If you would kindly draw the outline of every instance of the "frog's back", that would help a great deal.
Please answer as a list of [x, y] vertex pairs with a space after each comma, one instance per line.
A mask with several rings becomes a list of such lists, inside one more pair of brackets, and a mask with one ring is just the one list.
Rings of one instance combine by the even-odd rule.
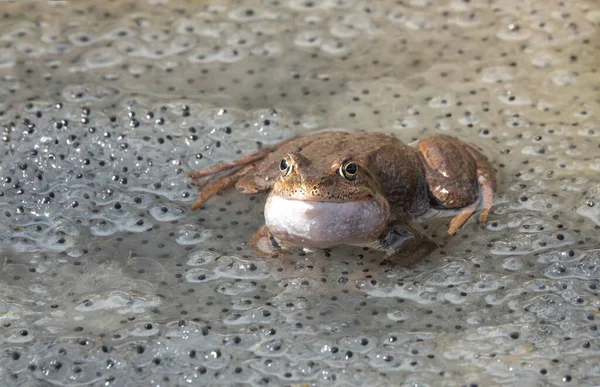
[[409, 152], [413, 149], [396, 138], [386, 134], [374, 132], [365, 132], [353, 133], [339, 131], [319, 132], [319, 137], [303, 149], [301, 153], [311, 160], [329, 158], [349, 157], [359, 161], [367, 161], [374, 154], [383, 149], [391, 147]]
[[430, 206], [430, 202], [424, 166], [418, 150], [406, 144], [394, 137], [380, 133], [361, 133], [356, 135], [352, 142], [361, 162], [368, 166], [369, 170], [376, 175], [386, 193], [387, 198], [392, 208], [398, 215], [409, 214], [414, 216], [424, 213]]

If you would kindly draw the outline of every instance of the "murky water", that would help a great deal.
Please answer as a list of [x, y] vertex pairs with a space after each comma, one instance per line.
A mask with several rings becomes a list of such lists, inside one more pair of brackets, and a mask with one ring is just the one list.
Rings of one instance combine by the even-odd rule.
[[[0, 384], [8, 386], [53, 385], [375, 385], [591, 385], [600, 383], [599, 337], [600, 219], [600, 71], [600, 3], [592, 1], [348, 1], [152, 1], [0, 3], [0, 235], [3, 261], [0, 274]], [[251, 197], [228, 191], [194, 213], [188, 211], [196, 193], [184, 173], [221, 161], [228, 161], [291, 136], [329, 127], [389, 132], [408, 142], [434, 132], [449, 133], [483, 147], [501, 172], [501, 190], [487, 227], [471, 222], [439, 251], [409, 267], [380, 267], [381, 252], [350, 247], [308, 254], [292, 254], [280, 260], [256, 258], [246, 241], [261, 224], [264, 196]], [[447, 228], [448, 218], [424, 223], [425, 233], [439, 239]]]

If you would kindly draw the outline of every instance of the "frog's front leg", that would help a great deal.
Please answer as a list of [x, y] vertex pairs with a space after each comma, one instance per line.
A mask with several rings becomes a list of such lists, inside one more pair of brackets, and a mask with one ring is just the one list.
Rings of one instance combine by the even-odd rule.
[[250, 164], [245, 166], [231, 175], [227, 175], [217, 180], [202, 188], [202, 189], [198, 195], [196, 202], [192, 205], [191, 210], [193, 211], [201, 207], [209, 198], [218, 193], [225, 190], [234, 185], [243, 177], [250, 171], [254, 168], [254, 164]]
[[478, 207], [478, 199], [481, 199], [483, 209], [479, 218], [484, 223], [493, 204], [494, 193], [497, 185], [495, 171], [485, 156], [471, 146], [455, 138], [444, 135], [435, 135], [419, 141], [418, 148], [425, 160], [426, 178], [429, 187], [430, 195], [442, 208], [451, 209], [461, 209], [460, 213], [451, 220], [448, 232], [450, 236], [465, 224]]
[[408, 224], [402, 222], [390, 223], [386, 230], [381, 236], [377, 242], [376, 248], [383, 250], [386, 254], [386, 261], [391, 263], [400, 264], [398, 263], [406, 264], [410, 262], [416, 262], [433, 251], [438, 247], [436, 243]]
[[282, 247], [279, 241], [271, 234], [266, 225], [263, 225], [256, 231], [250, 241], [251, 248], [260, 256], [265, 256], [278, 257], [283, 251]]

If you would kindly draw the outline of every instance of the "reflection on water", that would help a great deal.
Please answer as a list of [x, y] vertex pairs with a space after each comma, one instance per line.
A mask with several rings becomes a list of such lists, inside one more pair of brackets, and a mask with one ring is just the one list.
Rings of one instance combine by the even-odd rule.
[[[365, 1], [231, 1], [197, 2], [153, 0], [148, 1], [5, 3], [0, 7], [0, 233], [3, 262], [0, 277], [1, 385], [157, 385], [208, 384], [420, 385], [599, 384], [597, 317], [598, 313], [600, 165], [595, 156], [600, 146], [598, 3], [591, 1]], [[408, 142], [434, 132], [450, 133], [484, 148], [501, 172], [501, 191], [486, 227], [471, 222], [429, 259], [409, 267], [380, 266], [381, 252], [349, 247], [272, 259], [257, 259], [246, 242], [262, 221], [263, 196], [249, 197], [229, 191], [193, 214], [188, 210], [196, 193], [184, 173], [221, 161], [228, 161], [293, 135], [330, 127], [389, 132]], [[424, 225], [427, 234], [443, 236], [449, 219], [434, 219]]]

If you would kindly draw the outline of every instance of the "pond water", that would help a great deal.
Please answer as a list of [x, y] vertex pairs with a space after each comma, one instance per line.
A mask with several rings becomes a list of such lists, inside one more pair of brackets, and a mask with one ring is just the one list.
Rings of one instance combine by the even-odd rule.
[[[600, 383], [599, 295], [600, 261], [600, 119], [600, 5], [595, 1], [431, 0], [381, 1], [326, 0], [204, 1], [106, 1], [1, 3], [0, 8], [0, 248], [0, 382], [3, 386], [58, 385], [130, 386], [233, 385], [398, 386], [591, 385]], [[351, 247], [305, 253], [294, 252], [279, 259], [256, 258], [247, 241], [263, 221], [264, 196], [246, 196], [229, 190], [193, 213], [189, 209], [197, 193], [185, 173], [222, 161], [229, 161], [289, 137], [326, 128], [387, 132], [407, 142], [441, 131], [481, 146], [501, 173], [501, 187], [487, 225], [471, 222], [435, 252], [407, 266], [381, 266], [382, 252]], [[425, 233], [442, 243], [448, 217], [421, 223]]]

